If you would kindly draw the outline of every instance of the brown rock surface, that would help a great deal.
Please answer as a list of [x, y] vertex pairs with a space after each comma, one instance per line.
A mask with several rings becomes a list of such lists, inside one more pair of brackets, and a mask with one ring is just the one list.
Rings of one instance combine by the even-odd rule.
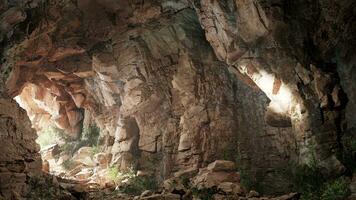
[[14, 198], [11, 194], [15, 193], [20, 196], [25, 195], [28, 188], [26, 183], [28, 176], [40, 175], [42, 167], [41, 162], [41, 158], [39, 152], [39, 146], [35, 143], [36, 135], [35, 131], [31, 128], [31, 124], [27, 116], [25, 111], [18, 106], [15, 101], [11, 99], [7, 96], [0, 92], [0, 167], [0, 198], [10, 199]]
[[[277, 0], [208, 0], [113, 1], [109, 0], [50, 1], [50, 3], [38, 0], [14, 1], [0, 0], [0, 95], [0, 121], [1, 141], [0, 168], [1, 178], [0, 191], [22, 191], [26, 174], [40, 171], [41, 167], [37, 146], [34, 141], [36, 136], [26, 115], [10, 98], [15, 98], [25, 108], [34, 128], [39, 130], [53, 123], [73, 139], [79, 140], [82, 128], [94, 124], [100, 128], [99, 145], [103, 155], [113, 155], [111, 159], [98, 156], [95, 161], [102, 167], [114, 166], [124, 171], [132, 168], [152, 174], [160, 182], [179, 172], [185, 172], [190, 176], [200, 169], [198, 182], [207, 182], [209, 186], [218, 186], [223, 182], [238, 182], [239, 176], [233, 169], [233, 161], [237, 161], [237, 167], [248, 175], [254, 184], [260, 183], [262, 192], [272, 194], [292, 191], [291, 165], [309, 165], [315, 158], [318, 170], [327, 178], [340, 175], [351, 168], [336, 155], [343, 149], [342, 139], [352, 137], [356, 123], [355, 44], [355, 3], [350, 0], [285, 1]], [[89, 156], [89, 146], [80, 148], [74, 159], [91, 167], [96, 164]], [[14, 180], [5, 185], [3, 177]]]

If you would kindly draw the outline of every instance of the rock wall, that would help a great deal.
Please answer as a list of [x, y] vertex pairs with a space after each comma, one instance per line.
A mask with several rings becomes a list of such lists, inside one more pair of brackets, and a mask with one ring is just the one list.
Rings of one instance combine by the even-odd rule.
[[[239, 168], [265, 193], [279, 193], [291, 190], [290, 169], [293, 164], [309, 164], [314, 158], [325, 176], [336, 176], [347, 170], [336, 156], [341, 147], [340, 140], [345, 133], [353, 135], [355, 103], [355, 73], [352, 47], [355, 43], [354, 30], [355, 17], [352, 1], [291, 1], [245, 0], [143, 1], [80, 0], [76, 1], [29, 1], [28, 5], [19, 5], [4, 1], [0, 8], [7, 11], [1, 15], [1, 37], [3, 56], [7, 58], [2, 64], [1, 73], [7, 80], [6, 91], [12, 98], [18, 95], [35, 99], [40, 109], [46, 111], [43, 115], [37, 111], [37, 119], [50, 115], [50, 119], [75, 138], [80, 135], [84, 109], [86, 118], [92, 118], [101, 131], [99, 142], [105, 152], [113, 155], [111, 163], [125, 170], [131, 167], [153, 174], [160, 181], [169, 177], [175, 172], [191, 168], [200, 168], [217, 159], [235, 160]], [[24, 32], [18, 44], [12, 44], [7, 41], [20, 31]], [[37, 91], [25, 94], [30, 84]]]
[[28, 189], [27, 182], [30, 176], [41, 175], [42, 163], [39, 151], [39, 145], [34, 141], [37, 137], [35, 130], [31, 128], [31, 123], [27, 116], [25, 111], [18, 106], [15, 101], [11, 99], [6, 95], [0, 92], [0, 172], [0, 198], [9, 199], [17, 199], [24, 195]]

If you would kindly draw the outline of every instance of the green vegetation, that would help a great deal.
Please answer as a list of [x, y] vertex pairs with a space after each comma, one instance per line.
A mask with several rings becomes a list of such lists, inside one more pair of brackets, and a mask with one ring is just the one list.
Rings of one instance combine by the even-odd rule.
[[65, 152], [70, 155], [72, 155], [82, 147], [87, 146], [91, 146], [92, 148], [92, 156], [99, 152], [100, 149], [98, 148], [97, 143], [98, 138], [100, 133], [100, 129], [97, 127], [93, 125], [88, 128], [83, 128], [82, 136], [81, 140], [77, 141], [70, 141], [66, 139], [66, 143], [65, 144], [61, 146], [61, 151]]
[[349, 195], [348, 184], [346, 180], [342, 177], [331, 181], [327, 181], [316, 167], [316, 163], [312, 162], [310, 166], [300, 166], [294, 169], [294, 181], [297, 191], [302, 194], [300, 200], [344, 200]]
[[348, 184], [346, 180], [342, 178], [340, 178], [330, 182], [326, 183], [323, 188], [322, 191], [321, 196], [321, 200], [343, 200], [347, 198], [350, 194], [350, 192], [348, 188]]
[[82, 133], [82, 137], [81, 141], [86, 144], [88, 144], [85, 146], [95, 146], [97, 143], [98, 138], [100, 134], [100, 130], [96, 125], [92, 125], [88, 127], [84, 127]]
[[65, 160], [62, 164], [63, 168], [66, 170], [70, 170], [74, 168], [75, 166], [74, 160], [73, 162], [71, 159], [69, 159]]
[[28, 180], [27, 181], [29, 187], [28, 189], [29, 193], [27, 195], [26, 199], [31, 200], [39, 200], [58, 199], [72, 199], [70, 194], [60, 187], [57, 186], [53, 184], [52, 177], [50, 176], [47, 177], [43, 176], [30, 176]]
[[99, 153], [100, 152], [100, 148], [97, 146], [92, 146], [91, 151], [91, 158], [93, 158], [95, 154]]
[[351, 137], [344, 136], [342, 139], [341, 144], [342, 142], [342, 150], [339, 152], [338, 157], [341, 162], [346, 166], [346, 168], [352, 171], [355, 171], [356, 167], [356, 139]]
[[51, 185], [46, 186], [46, 181], [41, 177], [30, 177], [29, 181], [29, 185], [31, 189], [29, 190], [28, 199], [39, 200], [55, 199], [56, 197], [56, 188], [52, 187], [51, 186]]
[[263, 191], [263, 188], [258, 178], [259, 177], [257, 173], [254, 177], [256, 178], [252, 178], [251, 174], [249, 174], [248, 169], [244, 168], [242, 163], [243, 163], [241, 158], [239, 154], [237, 153], [235, 153], [234, 159], [239, 172], [240, 172], [240, 182], [241, 186], [242, 186], [248, 190], [255, 190], [259, 192]]
[[320, 190], [325, 180], [320, 172], [316, 167], [315, 165], [307, 166], [300, 166], [296, 165], [299, 166], [294, 169], [293, 168], [294, 177], [294, 181], [297, 191], [301, 193], [302, 194], [301, 199], [302, 200], [315, 200], [319, 199], [320, 195]]
[[216, 188], [204, 188], [200, 190], [194, 187], [191, 190], [194, 197], [196, 197], [202, 200], [211, 200], [213, 199], [213, 195], [219, 192], [217, 190]]
[[154, 178], [152, 177], [140, 176], [136, 176], [136, 175], [132, 177], [131, 177], [129, 181], [129, 184], [125, 184], [122, 188], [121, 191], [128, 194], [138, 195], [142, 193], [143, 191], [148, 190], [153, 190], [157, 189], [157, 184]]
[[59, 139], [60, 141], [62, 137], [63, 139], [64, 132], [61, 130], [53, 126], [51, 126], [46, 129], [41, 130], [38, 134], [39, 136], [36, 141], [41, 147], [42, 150], [50, 145], [52, 145], [58, 143]]
[[97, 142], [100, 134], [100, 130], [97, 126], [93, 125], [87, 128], [83, 128], [82, 135], [82, 137], [80, 141], [76, 143], [72, 150], [72, 153], [76, 152], [78, 150], [82, 147], [87, 146], [97, 146]]
[[148, 190], [154, 190], [158, 187], [156, 182], [154, 178], [153, 177], [141, 176], [137, 176], [134, 171], [133, 169], [130, 169], [126, 172], [122, 172], [115, 166], [111, 166], [109, 169], [108, 174], [108, 178], [113, 181], [117, 183], [122, 181], [124, 180], [128, 182], [126, 183], [121, 186], [120, 185], [119, 191], [128, 194], [134, 195], [138, 195], [142, 193], [143, 191]]
[[254, 184], [255, 185], [253, 180], [251, 180], [251, 179], [246, 171], [242, 169], [239, 170], [240, 174], [240, 181], [241, 185], [247, 189], [248, 190], [250, 190], [254, 188]]
[[76, 144], [76, 142], [65, 142], [67, 143], [63, 144], [60, 148], [62, 152], [64, 152], [69, 155], [73, 155], [74, 153], [75, 148]]
[[236, 142], [232, 142], [234, 143], [228, 143], [228, 145], [226, 145], [223, 152], [221, 153], [223, 153], [222, 158], [225, 160], [235, 161], [237, 160], [236, 155], [238, 155], [237, 150], [237, 146]]
[[113, 181], [116, 182], [117, 182], [123, 177], [118, 176], [121, 174], [119, 174], [119, 170], [118, 167], [114, 166], [110, 166], [108, 170], [108, 178]]

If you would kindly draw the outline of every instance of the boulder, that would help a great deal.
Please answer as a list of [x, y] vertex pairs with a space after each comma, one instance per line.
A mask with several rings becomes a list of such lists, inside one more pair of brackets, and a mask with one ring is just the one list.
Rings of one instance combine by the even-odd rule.
[[229, 182], [223, 182], [218, 185], [218, 190], [220, 190], [225, 193], [228, 194], [243, 194], [243, 191], [240, 185], [235, 183]]
[[182, 179], [174, 177], [168, 179], [163, 182], [163, 189], [165, 193], [170, 193], [174, 191], [185, 191], [187, 190], [182, 181]]
[[75, 153], [72, 159], [74, 162], [81, 163], [87, 166], [95, 166], [95, 164], [92, 158], [91, 159], [92, 153], [92, 148], [90, 147], [82, 147]]
[[258, 192], [254, 190], [252, 190], [248, 193], [247, 197], [250, 198], [255, 197], [259, 197], [260, 196]]
[[207, 168], [207, 170], [216, 172], [223, 171], [234, 171], [236, 170], [236, 166], [234, 162], [225, 160], [218, 160], [214, 161], [215, 162], [209, 164]]
[[176, 172], [174, 173], [174, 177], [178, 177], [191, 178], [198, 173], [198, 168], [196, 167], [190, 167], [190, 168]]
[[103, 168], [107, 168], [110, 161], [109, 162], [109, 158], [108, 154], [104, 153], [99, 153], [95, 155], [94, 156], [94, 161], [99, 167]]
[[49, 162], [46, 160], [44, 160], [42, 164], [42, 171], [48, 173], [49, 173], [50, 169]]
[[55, 158], [55, 156], [59, 155], [60, 153], [60, 149], [58, 144], [54, 144], [50, 146], [49, 146], [46, 148], [42, 150], [41, 151], [42, 159], [47, 160], [49, 160]]
[[86, 168], [83, 169], [78, 173], [73, 176], [78, 180], [86, 180], [90, 178], [93, 174], [93, 170]]
[[[239, 184], [240, 180], [240, 174], [234, 170], [236, 170], [235, 162], [224, 160], [217, 160], [212, 163], [211, 163], [205, 168], [201, 168], [199, 172], [195, 177], [191, 179], [192, 183], [199, 189], [217, 187], [222, 183], [226, 182]], [[221, 185], [224, 189], [228, 189], [227, 188], [228, 183], [225, 183], [225, 185]]]
[[146, 197], [152, 195], [152, 191], [148, 190], [145, 190], [145, 191], [141, 193], [140, 197]]
[[199, 189], [206, 188], [218, 187], [220, 183], [226, 182], [239, 183], [240, 179], [240, 176], [238, 172], [212, 172], [207, 170], [203, 170], [195, 177], [194, 177], [192, 181], [195, 186]]

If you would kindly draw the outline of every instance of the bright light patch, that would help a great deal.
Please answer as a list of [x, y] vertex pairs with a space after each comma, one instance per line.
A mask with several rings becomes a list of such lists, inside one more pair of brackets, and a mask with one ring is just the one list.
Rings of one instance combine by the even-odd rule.
[[286, 84], [282, 82], [276, 94], [273, 93], [275, 79], [276, 79], [274, 75], [269, 73], [264, 70], [259, 70], [259, 72], [258, 73], [254, 73], [250, 76], [247, 72], [246, 66], [239, 66], [240, 73], [241, 72], [247, 74], [256, 84], [266, 95], [271, 101], [271, 108], [276, 112], [280, 113], [289, 112], [290, 110], [291, 100], [292, 94], [289, 88]]

